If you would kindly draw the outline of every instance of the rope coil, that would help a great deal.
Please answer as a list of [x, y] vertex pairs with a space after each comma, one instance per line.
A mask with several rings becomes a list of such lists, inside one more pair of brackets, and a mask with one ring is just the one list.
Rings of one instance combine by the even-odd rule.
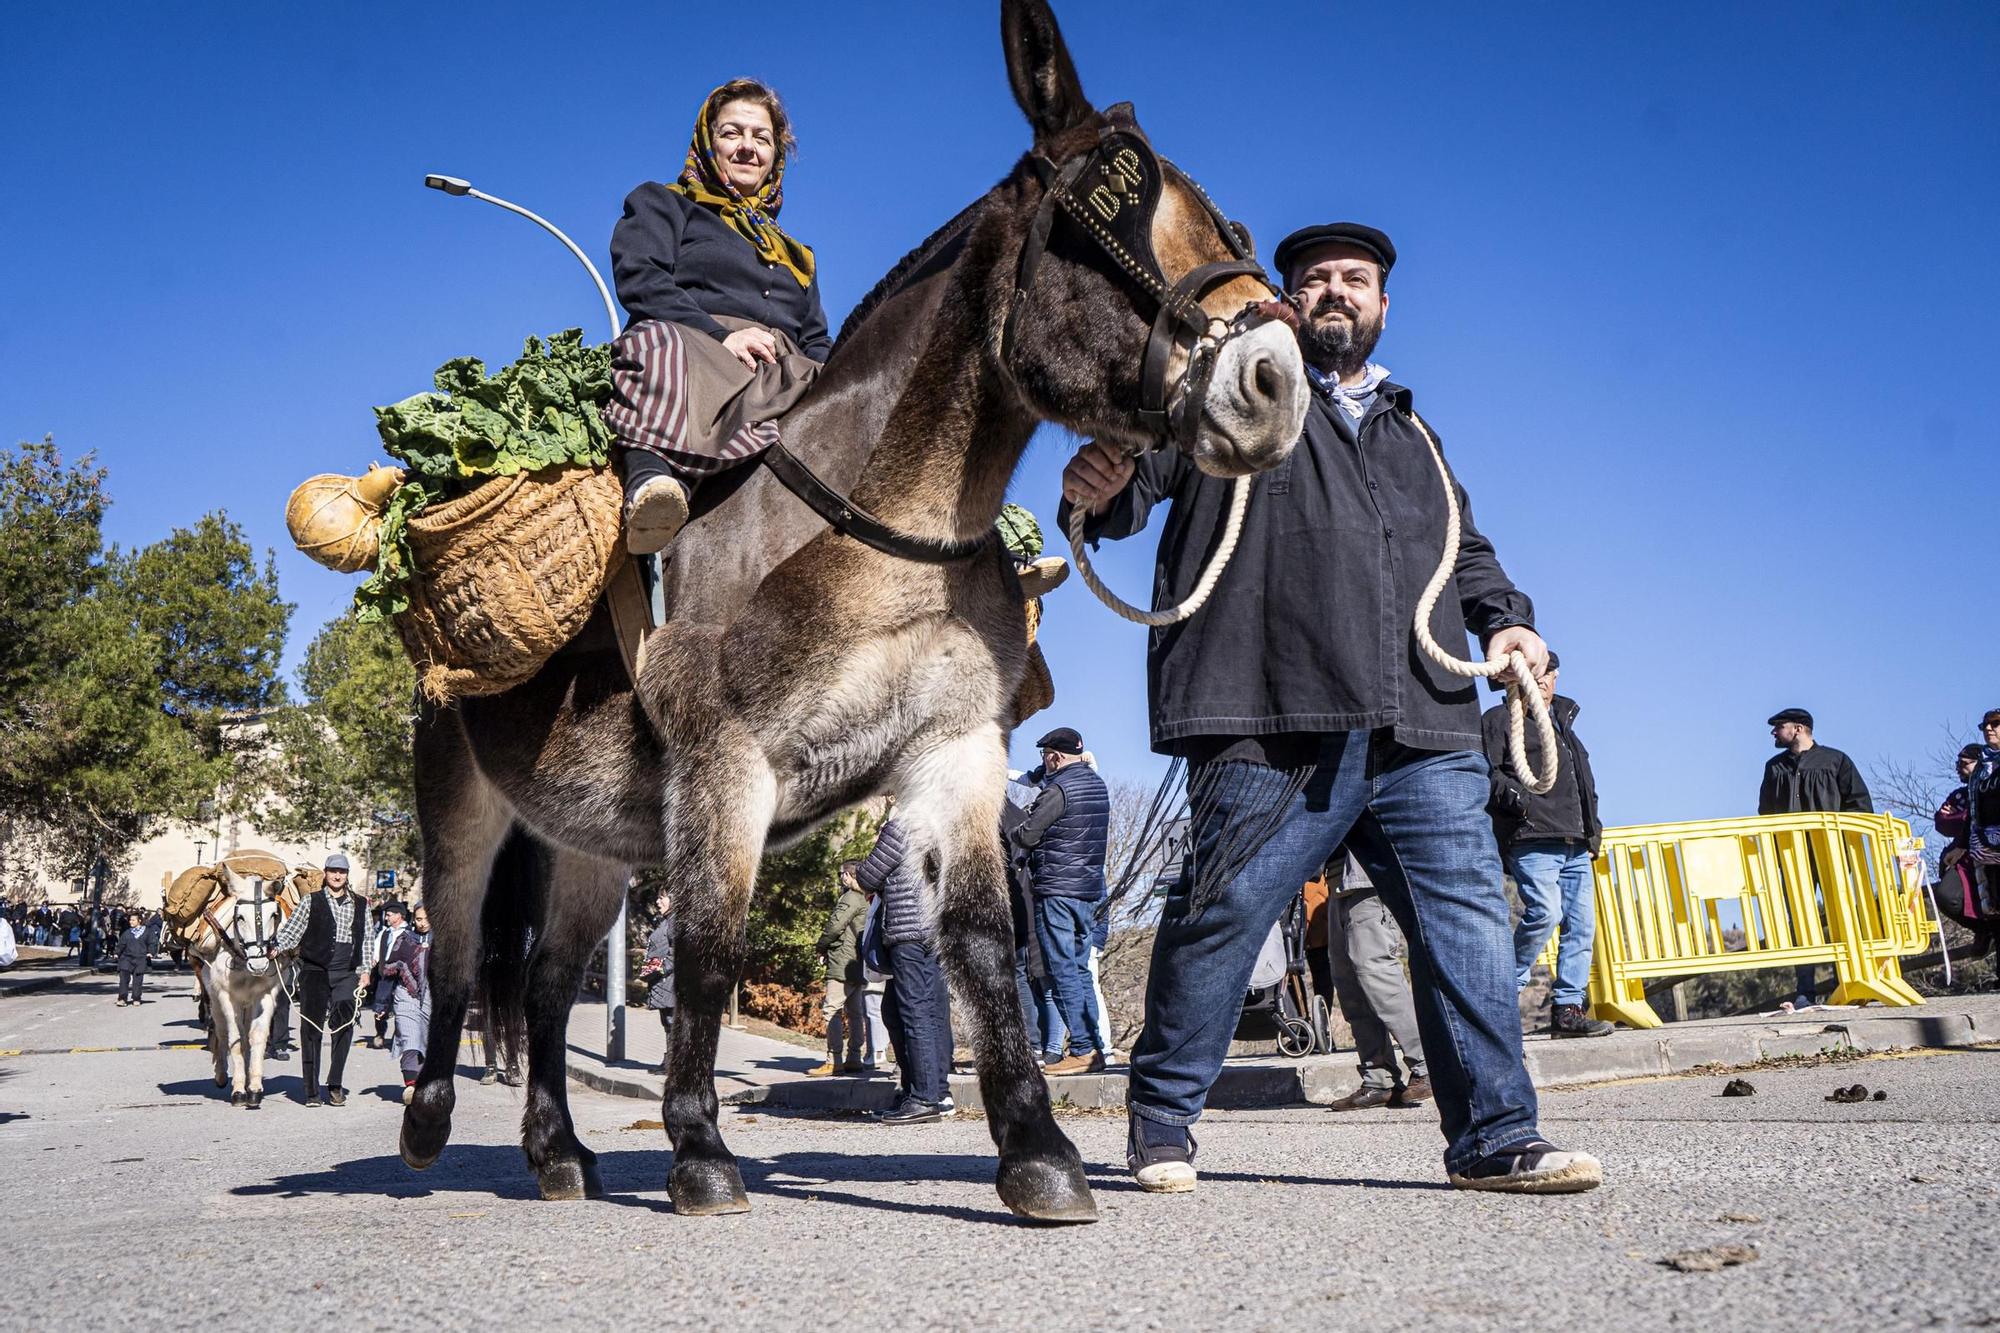
[[[1501, 658], [1477, 662], [1453, 657], [1436, 642], [1430, 630], [1431, 615], [1444, 588], [1454, 573], [1461, 542], [1461, 515], [1455, 487], [1433, 432], [1413, 411], [1405, 415], [1423, 433], [1444, 485], [1447, 505], [1446, 535], [1441, 561], [1420, 598], [1414, 615], [1414, 631], [1420, 650], [1441, 669], [1460, 677], [1489, 679], [1511, 670], [1515, 677], [1505, 685], [1509, 725], [1509, 754], [1514, 768], [1529, 792], [1539, 795], [1553, 789], [1558, 773], [1558, 750], [1552, 720], [1524, 655], [1516, 650]], [[1548, 770], [1537, 776], [1527, 759], [1524, 711], [1533, 714]]]
[[[1412, 411], [1406, 415], [1425, 437], [1444, 487], [1447, 507], [1446, 537], [1440, 561], [1418, 602], [1412, 624], [1420, 651], [1445, 672], [1472, 679], [1490, 679], [1512, 670], [1515, 677], [1504, 686], [1509, 725], [1508, 740], [1511, 763], [1530, 793], [1540, 795], [1552, 789], [1558, 776], [1559, 752], [1552, 720], [1524, 655], [1518, 651], [1479, 663], [1452, 656], [1435, 641], [1429, 622], [1442, 592], [1454, 573], [1461, 544], [1461, 513], [1454, 485], [1440, 447], [1426, 423]], [[1129, 621], [1151, 627], [1172, 625], [1192, 617], [1209, 598], [1240, 541], [1253, 478], [1246, 476], [1236, 479], [1221, 540], [1189, 595], [1179, 605], [1161, 610], [1145, 610], [1122, 600], [1103, 583], [1091, 564], [1085, 549], [1086, 507], [1073, 503], [1067, 529], [1075, 567], [1086, 585], [1110, 611]], [[1531, 714], [1547, 765], [1546, 773], [1537, 774], [1526, 757], [1526, 721]]]
[[1246, 475], [1236, 480], [1221, 540], [1192, 591], [1179, 605], [1162, 610], [1145, 610], [1122, 600], [1101, 581], [1086, 554], [1084, 532], [1088, 514], [1083, 504], [1072, 504], [1067, 533], [1071, 545], [1074, 565], [1084, 582], [1110, 611], [1129, 621], [1155, 628], [1179, 623], [1193, 616], [1212, 594], [1240, 539], [1247, 510], [1252, 478]]

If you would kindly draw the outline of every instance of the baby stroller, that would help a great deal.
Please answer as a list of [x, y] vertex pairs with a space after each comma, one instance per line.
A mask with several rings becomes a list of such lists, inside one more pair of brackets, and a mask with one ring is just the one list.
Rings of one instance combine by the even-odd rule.
[[1302, 893], [1295, 895], [1267, 937], [1255, 965], [1235, 1034], [1238, 1041], [1276, 1040], [1278, 1052], [1291, 1059], [1333, 1051], [1329, 1010], [1325, 998], [1310, 993], [1306, 979], [1304, 898]]

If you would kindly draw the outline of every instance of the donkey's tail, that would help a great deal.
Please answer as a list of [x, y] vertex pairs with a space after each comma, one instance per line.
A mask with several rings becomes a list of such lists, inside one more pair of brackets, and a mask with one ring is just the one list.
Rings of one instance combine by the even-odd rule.
[[527, 1041], [526, 1000], [530, 954], [543, 917], [548, 873], [546, 854], [529, 834], [517, 828], [510, 833], [495, 858], [481, 919], [481, 957], [477, 987], [478, 1000], [485, 1017], [489, 1057], [504, 1068], [523, 1068]]

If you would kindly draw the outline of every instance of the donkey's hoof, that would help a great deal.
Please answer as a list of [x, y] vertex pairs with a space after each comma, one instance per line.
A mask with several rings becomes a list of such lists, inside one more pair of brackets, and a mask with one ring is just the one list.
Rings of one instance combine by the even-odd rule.
[[241, 1091], [233, 1091], [230, 1095], [230, 1104], [234, 1107], [240, 1107], [244, 1105], [246, 1100], [246, 1095]]
[[690, 1216], [705, 1216], [735, 1214], [749, 1212], [749, 1203], [740, 1173], [733, 1162], [708, 1160], [676, 1161], [669, 1178], [668, 1191], [677, 1213]]
[[264, 1094], [262, 1089], [256, 1089], [248, 1093], [244, 1104], [247, 1110], [261, 1110]]
[[216, 1074], [214, 1077], [214, 1083], [218, 1088], [223, 1087], [228, 1085], [229, 1079], [226, 1074]]
[[1037, 1157], [1002, 1161], [996, 1183], [1001, 1199], [1014, 1215], [1040, 1222], [1070, 1224], [1096, 1222], [1099, 1214], [1079, 1161], [1072, 1159]]
[[449, 1138], [450, 1122], [448, 1117], [438, 1122], [418, 1121], [412, 1108], [406, 1110], [399, 1137], [399, 1152], [406, 1165], [417, 1170], [426, 1169], [436, 1161]]
[[564, 1158], [546, 1163], [536, 1171], [542, 1199], [550, 1201], [562, 1201], [604, 1198], [604, 1191], [595, 1161], [586, 1159]]

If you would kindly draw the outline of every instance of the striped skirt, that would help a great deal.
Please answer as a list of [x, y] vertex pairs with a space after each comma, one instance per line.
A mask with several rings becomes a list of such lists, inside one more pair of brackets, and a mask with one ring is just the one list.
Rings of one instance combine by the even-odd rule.
[[[778, 419], [806, 393], [820, 367], [780, 331], [771, 331], [779, 346], [778, 360], [748, 371], [721, 342], [702, 331], [663, 321], [637, 321], [613, 344], [612, 393], [603, 414], [622, 447], [654, 456], [683, 479], [697, 480], [755, 458], [780, 439]], [[732, 330], [754, 326], [748, 321], [722, 316], [717, 321]]]

